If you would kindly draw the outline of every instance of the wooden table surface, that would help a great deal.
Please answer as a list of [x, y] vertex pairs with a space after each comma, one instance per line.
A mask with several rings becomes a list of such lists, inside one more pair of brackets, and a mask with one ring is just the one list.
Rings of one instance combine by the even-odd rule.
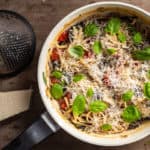
[[[48, 34], [60, 19], [73, 10], [81, 6], [91, 3], [96, 2], [96, 0], [0, 0], [0, 9], [6, 9], [15, 11], [23, 15], [29, 20], [33, 27], [36, 34], [37, 40], [36, 51], [34, 59], [30, 66], [26, 68], [23, 72], [14, 77], [9, 78], [5, 79], [0, 79], [0, 91], [17, 90], [24, 89], [32, 87], [34, 90], [34, 94], [31, 106], [29, 111], [21, 114], [17, 116], [2, 122], [0, 122], [0, 149], [9, 142], [13, 139], [19, 134], [40, 115], [41, 112], [44, 111], [44, 107], [41, 101], [41, 99], [38, 91], [36, 74], [37, 72], [37, 65], [38, 59], [41, 49], [43, 43]], [[61, 130], [53, 136], [48, 138], [44, 141], [33, 148], [33, 149], [38, 150], [51, 150], [49, 149], [58, 150], [65, 150], [69, 149], [74, 150], [84, 150], [82, 149], [91, 150], [150, 150], [150, 136], [140, 141], [133, 144], [128, 145], [119, 147], [100, 147], [81, 142], [74, 138], [69, 135], [62, 130]], [[122, 1], [137, 5], [149, 11], [150, 9], [150, 0], [122, 0]]]

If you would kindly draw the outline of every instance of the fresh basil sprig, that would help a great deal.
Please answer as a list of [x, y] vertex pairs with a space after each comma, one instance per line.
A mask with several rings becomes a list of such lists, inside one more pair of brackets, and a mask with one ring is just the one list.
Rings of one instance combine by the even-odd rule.
[[122, 95], [122, 99], [127, 102], [131, 100], [134, 93], [132, 93], [134, 92], [130, 90], [126, 92]]
[[150, 82], [146, 82], [144, 85], [144, 94], [149, 100], [150, 98]]
[[105, 31], [111, 34], [112, 35], [113, 35], [119, 32], [120, 27], [121, 23], [119, 18], [111, 18], [108, 22], [105, 28]]
[[59, 99], [63, 96], [64, 92], [63, 94], [63, 89], [62, 85], [56, 83], [52, 85], [51, 89], [50, 93], [51, 92], [52, 97], [56, 99]]
[[73, 81], [76, 82], [77, 82], [83, 79], [85, 76], [84, 74], [77, 74], [73, 76]]
[[84, 29], [84, 34], [87, 36], [93, 36], [97, 34], [99, 28], [98, 27], [95, 23], [90, 23], [86, 25]]
[[137, 107], [133, 105], [129, 105], [131, 106], [127, 106], [123, 111], [122, 115], [121, 115], [124, 121], [131, 123], [132, 123], [140, 119], [141, 117], [141, 113]]
[[133, 59], [138, 60], [144, 61], [145, 60], [150, 60], [150, 47], [148, 47], [143, 50], [137, 50], [132, 53], [132, 55]]
[[124, 33], [120, 32], [118, 34], [118, 40], [122, 43], [124, 43], [126, 40], [126, 35]]
[[97, 55], [101, 53], [102, 47], [101, 42], [99, 41], [95, 41], [93, 45], [93, 49], [92, 47], [94, 53]]
[[89, 88], [87, 91], [86, 96], [90, 98], [94, 95], [94, 92], [92, 88]]
[[77, 95], [73, 103], [72, 108], [73, 114], [76, 116], [78, 116], [84, 112], [85, 110], [86, 99], [85, 99], [84, 95]]
[[135, 34], [134, 32], [133, 39], [134, 43], [136, 44], [140, 44], [142, 41], [142, 36], [140, 32], [136, 32]]
[[52, 76], [58, 79], [61, 79], [62, 75], [62, 72], [60, 71], [56, 71], [58, 70], [52, 72]]
[[80, 58], [83, 57], [84, 54], [84, 50], [82, 46], [78, 45], [71, 47], [69, 50], [70, 55], [76, 58]]
[[105, 102], [98, 100], [91, 102], [89, 106], [89, 110], [92, 112], [100, 112], [105, 111], [108, 107], [108, 106]]
[[113, 127], [109, 124], [104, 124], [100, 127], [102, 131], [110, 131], [112, 128]]

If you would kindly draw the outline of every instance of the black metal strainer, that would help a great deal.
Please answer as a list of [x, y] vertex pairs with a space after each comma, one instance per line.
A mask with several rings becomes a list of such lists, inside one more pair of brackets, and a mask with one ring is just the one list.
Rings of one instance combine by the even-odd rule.
[[30, 63], [33, 57], [35, 49], [35, 41], [36, 41], [34, 32], [31, 26], [27, 20], [25, 18], [14, 12], [6, 10], [0, 10], [0, 77], [3, 76], [7, 75], [14, 74], [20, 71], [26, 66]]

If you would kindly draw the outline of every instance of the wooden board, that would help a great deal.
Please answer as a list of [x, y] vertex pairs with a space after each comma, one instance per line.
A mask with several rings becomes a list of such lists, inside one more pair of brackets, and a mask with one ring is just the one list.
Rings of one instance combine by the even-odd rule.
[[[73, 10], [77, 8], [86, 4], [96, 2], [96, 0], [0, 0], [0, 9], [6, 9], [13, 10], [21, 14], [27, 18], [30, 22], [34, 28], [36, 34], [37, 40], [36, 51], [34, 59], [30, 66], [26, 68], [23, 72], [14, 77], [9, 78], [5, 79], [0, 79], [0, 91], [14, 90], [18, 90], [32, 87], [34, 90], [34, 94], [30, 111], [27, 112], [13, 118], [0, 123], [0, 149], [9, 142], [13, 139], [25, 129], [30, 123], [37, 118], [40, 113], [45, 109], [41, 101], [40, 96], [38, 91], [36, 74], [37, 70], [37, 65], [38, 59], [41, 49], [43, 43], [48, 34], [60, 19]], [[120, 147], [110, 147], [110, 148], [94, 146], [86, 143], [83, 143], [76, 139], [68, 135], [68, 134], [61, 130], [56, 134], [52, 137], [50, 137], [46, 140], [40, 144], [34, 147], [33, 149], [38, 150], [47, 150], [51, 149], [56, 150], [69, 150], [67, 149], [76, 150], [84, 150], [82, 149], [89, 150], [150, 150], [150, 136], [136, 143]], [[150, 0], [122, 0], [132, 4], [137, 5], [149, 11], [150, 9]]]

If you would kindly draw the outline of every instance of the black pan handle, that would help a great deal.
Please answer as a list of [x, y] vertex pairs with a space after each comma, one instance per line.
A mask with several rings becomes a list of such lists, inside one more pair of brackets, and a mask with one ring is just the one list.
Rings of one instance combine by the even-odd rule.
[[19, 136], [5, 147], [4, 146], [3, 150], [28, 150], [32, 148], [32, 146], [39, 143], [50, 135], [51, 135], [60, 129], [60, 128], [50, 117], [46, 111], [45, 113], [43, 113], [37, 121], [36, 121], [28, 128]]

